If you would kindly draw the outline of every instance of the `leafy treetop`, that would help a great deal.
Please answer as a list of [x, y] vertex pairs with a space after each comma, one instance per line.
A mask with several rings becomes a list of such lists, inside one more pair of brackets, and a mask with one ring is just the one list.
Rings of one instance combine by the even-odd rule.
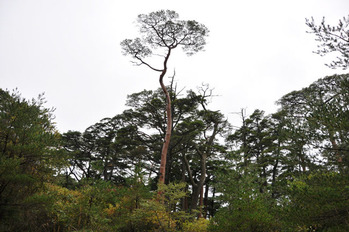
[[121, 42], [124, 55], [131, 55], [139, 62], [138, 65], [144, 64], [156, 71], [163, 71], [162, 69], [158, 69], [151, 66], [146, 62], [145, 63], [144, 58], [152, 55], [154, 49], [165, 49], [167, 54], [171, 50], [181, 45], [187, 55], [191, 55], [203, 49], [206, 42], [205, 38], [208, 34], [209, 31], [206, 26], [193, 20], [178, 20], [179, 15], [175, 11], [167, 10], [161, 10], [147, 14], [140, 14], [137, 20], [139, 24], [142, 37], [141, 38], [127, 39]]

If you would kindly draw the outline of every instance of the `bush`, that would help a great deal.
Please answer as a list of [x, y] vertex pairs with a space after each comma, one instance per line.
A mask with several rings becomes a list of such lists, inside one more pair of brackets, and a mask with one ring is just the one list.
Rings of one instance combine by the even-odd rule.
[[199, 218], [199, 219], [192, 221], [188, 221], [183, 224], [183, 232], [206, 232], [208, 228], [208, 226], [210, 222], [209, 220], [203, 218]]

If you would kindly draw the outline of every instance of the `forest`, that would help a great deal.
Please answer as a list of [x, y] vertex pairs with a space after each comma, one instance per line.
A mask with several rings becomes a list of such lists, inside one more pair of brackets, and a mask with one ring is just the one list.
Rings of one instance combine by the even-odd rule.
[[[146, 15], [140, 15], [138, 19], [141, 24], [140, 30], [144, 37], [121, 42], [125, 55], [131, 55], [137, 64], [147, 66], [160, 75], [160, 88], [133, 93], [127, 96], [126, 109], [120, 114], [104, 118], [82, 131], [58, 132], [54, 120], [54, 109], [46, 107], [44, 94], [35, 99], [24, 99], [18, 90], [0, 90], [0, 231], [119, 231], [123, 232], [154, 231], [214, 232], [247, 231], [255, 232], [278, 231], [349, 231], [349, 74], [326, 76], [299, 90], [295, 90], [277, 99], [278, 111], [268, 115], [261, 109], [256, 109], [249, 115], [244, 108], [239, 112], [240, 126], [234, 125], [219, 111], [210, 109], [210, 102], [215, 100], [212, 88], [208, 85], [201, 85], [196, 89], [186, 90], [178, 87], [173, 76], [169, 85], [163, 84], [162, 79], [167, 73], [167, 62], [173, 49], [183, 46], [185, 52], [190, 55], [199, 51], [204, 47], [208, 29], [195, 21], [177, 21], [178, 14], [171, 11], [161, 11]], [[317, 53], [321, 55], [331, 52], [338, 52], [341, 57], [327, 65], [331, 68], [348, 68], [349, 40], [348, 19], [344, 18], [336, 27], [327, 26], [324, 21], [318, 25], [312, 20], [305, 21], [320, 43]], [[163, 68], [154, 68], [146, 59], [154, 49], [165, 48]]]

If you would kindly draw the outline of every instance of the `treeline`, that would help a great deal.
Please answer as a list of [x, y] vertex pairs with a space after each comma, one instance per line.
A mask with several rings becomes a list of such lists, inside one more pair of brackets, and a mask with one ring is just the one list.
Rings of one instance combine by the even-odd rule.
[[209, 103], [213, 95], [208, 86], [203, 86], [196, 91], [179, 91], [174, 83], [168, 86], [172, 103], [172, 135], [167, 157], [165, 185], [158, 185], [161, 149], [166, 128], [165, 99], [161, 90], [147, 90], [129, 95], [125, 111], [111, 118], [105, 118], [81, 132], [72, 130], [62, 134], [57, 132], [53, 120], [53, 110], [45, 108], [43, 96], [32, 100], [23, 99], [18, 92], [0, 91], [0, 231], [220, 231], [349, 231], [349, 74], [331, 76], [320, 79], [304, 89], [287, 94], [278, 101], [279, 109], [275, 114], [267, 115], [261, 110], [256, 110], [248, 116], [243, 109], [240, 114], [241, 122], [240, 127], [233, 127], [221, 112], [210, 110]]

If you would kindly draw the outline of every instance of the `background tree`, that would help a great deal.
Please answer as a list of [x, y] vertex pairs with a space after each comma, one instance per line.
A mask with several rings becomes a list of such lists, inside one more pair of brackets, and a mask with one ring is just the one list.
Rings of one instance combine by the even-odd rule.
[[336, 231], [340, 232], [348, 231], [349, 227], [348, 213], [349, 209], [349, 204], [348, 200], [349, 196], [349, 176], [347, 172], [346, 174], [325, 170], [317, 170], [308, 175], [304, 175], [294, 180], [290, 185], [287, 203], [283, 205], [284, 217], [284, 228], [293, 231], [297, 228], [307, 231], [311, 230], [316, 231]]
[[306, 25], [312, 30], [308, 33], [313, 33], [317, 36], [316, 41], [320, 41], [319, 49], [314, 53], [316, 53], [322, 56], [328, 53], [335, 52], [340, 53], [336, 60], [329, 64], [325, 64], [329, 67], [332, 68], [342, 67], [343, 69], [347, 69], [349, 65], [349, 15], [347, 18], [343, 16], [343, 20], [339, 20], [339, 22], [337, 26], [326, 25], [324, 17], [320, 25], [316, 25], [316, 24], [313, 18], [310, 20], [306, 18]]
[[309, 86], [298, 91], [294, 91], [282, 97], [278, 102], [281, 107], [277, 113], [265, 116], [263, 111], [256, 110], [249, 116], [242, 115], [243, 125], [232, 133], [227, 140], [231, 155], [227, 157], [232, 167], [224, 172], [216, 173], [220, 181], [215, 184], [217, 191], [222, 193], [218, 199], [222, 204], [213, 220], [217, 223], [211, 226], [213, 230], [222, 231], [258, 231], [279, 230], [294, 231], [298, 228], [305, 231], [312, 229], [331, 231], [347, 231], [347, 210], [348, 182], [348, 140], [349, 136], [348, 117], [348, 97], [349, 89], [348, 74], [343, 75], [335, 75], [319, 79]]
[[[192, 20], [184, 21], [178, 19], [178, 14], [174, 11], [166, 10], [162, 10], [146, 14], [142, 14], [138, 16], [138, 22], [140, 25], [140, 31], [143, 36], [142, 38], [137, 38], [133, 40], [127, 39], [121, 42], [122, 49], [125, 55], [131, 55], [136, 60], [136, 64], [141, 65], [143, 64], [155, 71], [160, 72], [159, 82], [166, 97], [166, 102], [167, 128], [161, 155], [160, 175], [159, 182], [164, 184], [165, 177], [166, 157], [171, 136], [172, 127], [171, 98], [163, 82], [163, 79], [167, 72], [168, 68], [167, 66], [172, 50], [182, 45], [183, 50], [189, 55], [202, 50], [205, 44], [205, 38], [208, 34], [208, 30], [204, 25]], [[152, 55], [152, 50], [162, 50], [163, 54], [163, 64], [161, 68], [151, 65], [145, 58]]]
[[124, 183], [127, 177], [133, 174], [135, 166], [142, 166], [141, 162], [145, 160], [143, 156], [146, 151], [144, 145], [144, 141], [141, 137], [142, 133], [138, 130], [138, 126], [134, 124], [135, 117], [131, 119], [134, 115], [130, 115], [128, 110], [126, 113], [117, 115], [112, 118], [104, 118], [97, 123], [87, 128], [84, 133], [69, 131], [63, 134], [63, 146], [68, 154], [70, 164], [67, 168], [66, 174], [72, 177], [79, 182], [82, 180], [98, 180], [102, 179], [106, 181], [111, 181], [115, 183]]
[[319, 79], [308, 87], [298, 91], [294, 91], [282, 97], [278, 103], [286, 113], [294, 128], [298, 128], [298, 141], [302, 140], [305, 146], [311, 148], [313, 154], [320, 153], [326, 160], [327, 168], [334, 169], [340, 168], [347, 163], [345, 155], [347, 151], [349, 124], [348, 126], [349, 100], [348, 96], [349, 86], [349, 74], [335, 75]]
[[0, 89], [0, 218], [0, 231], [39, 231], [41, 220], [44, 220], [46, 216], [40, 210], [41, 205], [45, 203], [45, 198], [37, 199], [33, 198], [34, 194], [43, 189], [43, 183], [52, 179], [52, 175], [58, 171], [63, 163], [59, 151], [59, 140], [60, 136], [56, 130], [52, 121], [53, 117], [52, 113], [54, 109], [44, 108], [45, 101], [43, 95], [39, 95], [38, 99], [27, 100], [22, 98], [20, 94], [15, 91], [11, 93]]

